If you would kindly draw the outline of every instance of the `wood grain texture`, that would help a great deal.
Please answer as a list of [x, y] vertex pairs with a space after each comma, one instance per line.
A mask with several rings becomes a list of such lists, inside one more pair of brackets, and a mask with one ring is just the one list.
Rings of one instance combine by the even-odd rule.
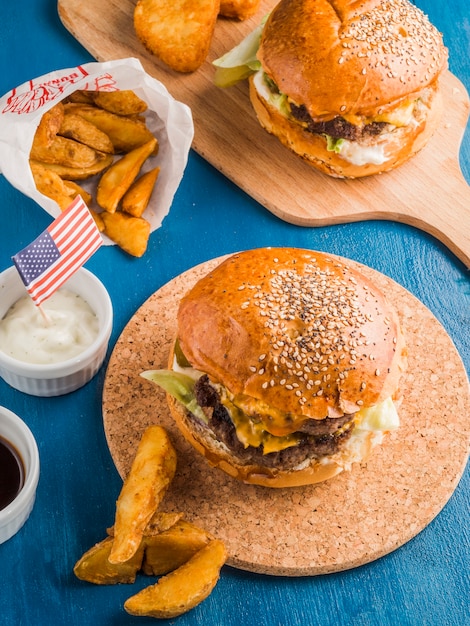
[[399, 312], [409, 351], [409, 368], [402, 382], [403, 402], [400, 408], [401, 425], [373, 453], [367, 463], [353, 465], [353, 469], [321, 484], [292, 489], [273, 489], [243, 484], [207, 464], [206, 460], [185, 441], [171, 418], [163, 391], [139, 375], [143, 370], [166, 368], [170, 347], [176, 331], [176, 313], [180, 297], [221, 260], [216, 259], [195, 267], [169, 282], [148, 299], [132, 318], [116, 343], [106, 374], [103, 396], [103, 421], [109, 448], [120, 475], [124, 478], [128, 472], [141, 436], [147, 426], [156, 422], [167, 429], [177, 450], [178, 464], [175, 478], [161, 506], [163, 511], [182, 511], [193, 521], [223, 540], [228, 548], [230, 565], [244, 570], [273, 575], [295, 576], [316, 575], [346, 570], [372, 561], [398, 548], [422, 530], [440, 511], [452, 494], [465, 468], [470, 436], [470, 422], [461, 419], [470, 412], [469, 388], [464, 366], [448, 335], [433, 315], [413, 296], [392, 280], [366, 266], [354, 264], [387, 293]]
[[135, 3], [131, 0], [58, 0], [59, 15], [65, 27], [98, 61], [102, 61], [132, 56], [140, 59], [147, 72], [162, 82], [174, 97], [191, 106], [195, 126], [194, 149], [236, 184], [278, 217], [288, 222], [307, 227], [373, 219], [398, 221], [409, 224], [431, 234], [447, 246], [466, 266], [470, 268], [470, 229], [461, 226], [470, 223], [470, 189], [461, 172], [459, 164], [459, 151], [469, 113], [469, 99], [464, 85], [448, 71], [444, 76], [445, 113], [441, 127], [424, 150], [410, 161], [395, 171], [370, 178], [352, 181], [336, 180], [317, 172], [300, 160], [260, 127], [250, 105], [247, 82], [228, 89], [219, 89], [213, 85], [214, 69], [211, 62], [236, 44], [259, 23], [261, 19], [276, 3], [272, 0], [263, 0], [257, 14], [243, 23], [219, 18], [216, 26], [209, 56], [201, 68], [192, 74], [179, 74], [170, 70], [145, 50], [134, 33], [132, 16]]

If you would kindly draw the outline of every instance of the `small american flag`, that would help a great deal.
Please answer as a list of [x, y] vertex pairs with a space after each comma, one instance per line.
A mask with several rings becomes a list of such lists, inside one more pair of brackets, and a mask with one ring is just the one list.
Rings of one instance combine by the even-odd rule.
[[57, 217], [47, 229], [29, 245], [12, 257], [14, 263], [25, 285], [28, 292], [37, 306], [49, 297], [62, 285], [84, 264], [101, 245], [103, 241], [95, 222], [81, 196], [77, 196], [71, 205]]

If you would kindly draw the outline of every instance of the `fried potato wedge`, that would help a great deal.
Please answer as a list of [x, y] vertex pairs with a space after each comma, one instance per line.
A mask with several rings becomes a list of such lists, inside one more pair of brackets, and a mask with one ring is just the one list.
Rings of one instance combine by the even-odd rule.
[[138, 37], [147, 49], [172, 69], [181, 72], [192, 72], [202, 65], [208, 54], [212, 36], [219, 10], [219, 0], [193, 0], [189, 2], [185, 0], [138, 0], [134, 12], [134, 28]]
[[[76, 196], [80, 195], [86, 204], [89, 205], [92, 199], [90, 194], [79, 185], [72, 181], [64, 180], [55, 172], [40, 163], [32, 162], [30, 164], [35, 184], [39, 192], [56, 201], [62, 211], [67, 209]], [[99, 214], [89, 209], [96, 221]], [[102, 226], [101, 231], [104, 230], [104, 224], [101, 219]]]
[[30, 165], [35, 185], [39, 192], [55, 201], [57, 203], [61, 210], [65, 210], [71, 204], [73, 197], [70, 192], [70, 190], [65, 184], [61, 177], [56, 173], [50, 170], [38, 163], [31, 163]]
[[46, 148], [52, 143], [60, 128], [64, 115], [64, 106], [61, 101], [59, 102], [42, 115], [41, 119], [35, 133], [33, 143], [44, 148]]
[[170, 513], [157, 511], [150, 520], [145, 529], [145, 537], [151, 537], [157, 535], [163, 532], [167, 531], [180, 521], [184, 517], [184, 513], [180, 512], [174, 512]]
[[73, 103], [68, 103], [64, 105], [65, 113], [72, 112], [81, 116], [94, 125], [107, 135], [108, 135], [113, 144], [115, 153], [126, 153], [146, 143], [154, 137], [143, 121], [129, 117], [120, 116], [105, 110], [97, 107]]
[[226, 548], [222, 541], [215, 539], [200, 550], [187, 562], [166, 576], [161, 577], [156, 584], [148, 587], [126, 600], [124, 607], [129, 614], [139, 616], [148, 616], [163, 619], [176, 617], [192, 609], [208, 597], [217, 583], [220, 576], [220, 571], [227, 558]]
[[146, 526], [156, 511], [172, 480], [175, 472], [177, 459], [175, 450], [165, 429], [157, 425], [149, 427], [144, 431], [128, 476], [126, 478], [116, 504], [113, 545], [109, 557], [110, 563], [117, 564], [129, 560], [139, 549]]
[[93, 102], [98, 106], [117, 115], [136, 115], [145, 112], [148, 108], [146, 103], [131, 90], [123, 90], [119, 91], [107, 92], [101, 91], [93, 92]]
[[60, 135], [86, 145], [95, 150], [106, 153], [114, 154], [114, 146], [109, 136], [99, 129], [93, 124], [81, 116], [73, 113], [66, 113], [64, 117], [58, 133]]
[[40, 160], [31, 159], [30, 164], [40, 164], [44, 167], [58, 174], [61, 178], [69, 180], [83, 180], [100, 173], [112, 164], [113, 160], [113, 155], [106, 155], [105, 157], [91, 166], [87, 167], [71, 167], [60, 164], [43, 162]]
[[100, 233], [104, 233], [105, 227], [104, 221], [102, 218], [101, 213], [99, 213], [93, 209], [89, 209], [91, 214]]
[[140, 176], [131, 186], [127, 192], [123, 195], [121, 207], [123, 211], [135, 217], [141, 217], [148, 205], [160, 171], [160, 167], [156, 167]]
[[144, 559], [142, 565], [143, 572], [148, 575], [160, 576], [175, 570], [186, 562], [197, 552], [210, 542], [213, 538], [209, 533], [193, 524], [181, 519], [168, 529], [155, 535], [151, 535], [147, 527], [143, 540], [145, 546]]
[[141, 257], [146, 251], [151, 228], [149, 222], [141, 217], [135, 217], [119, 211], [112, 213], [104, 211], [99, 214], [104, 224], [104, 233], [120, 247], [129, 254], [136, 257]]
[[30, 154], [31, 159], [49, 163], [62, 165], [66, 167], [81, 168], [86, 168], [91, 167], [103, 159], [103, 155], [90, 147], [73, 140], [58, 135], [47, 145], [37, 141], [37, 135], [33, 141]]
[[93, 105], [93, 92], [88, 90], [77, 90], [71, 94], [65, 99], [63, 100], [64, 104], [68, 102], [84, 104], [88, 104]]
[[[168, 530], [184, 517], [184, 513], [180, 512], [170, 513], [157, 511], [152, 517], [145, 528], [145, 537], [152, 537]], [[107, 528], [107, 534], [112, 537], [114, 536], [114, 527]]]
[[69, 194], [73, 199], [78, 195], [80, 195], [85, 203], [85, 204], [90, 205], [92, 201], [92, 197], [91, 194], [78, 184], [75, 181], [63, 180], [63, 183]]
[[245, 20], [255, 14], [259, 8], [260, 4], [260, 0], [221, 0], [219, 14], [224, 17], [237, 19], [241, 21]]
[[123, 563], [113, 564], [109, 562], [109, 555], [114, 541], [113, 537], [109, 536], [85, 552], [75, 565], [73, 571], [78, 579], [99, 585], [122, 584], [129, 584], [135, 582], [136, 576], [141, 567], [144, 551], [144, 545], [142, 544], [131, 558]]
[[99, 206], [111, 213], [115, 212], [123, 196], [127, 192], [138, 175], [143, 164], [152, 153], [157, 143], [157, 139], [153, 136], [151, 140], [129, 152], [123, 156], [110, 167], [101, 177], [97, 187], [97, 192], [96, 199]]

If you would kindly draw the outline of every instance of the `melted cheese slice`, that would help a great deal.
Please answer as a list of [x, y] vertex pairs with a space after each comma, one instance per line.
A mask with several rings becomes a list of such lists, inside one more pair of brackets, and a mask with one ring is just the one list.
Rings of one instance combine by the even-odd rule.
[[399, 127], [407, 126], [412, 121], [415, 102], [411, 101], [412, 102], [406, 102], [390, 111], [374, 116], [373, 121], [376, 122], [384, 122]]
[[262, 443], [264, 454], [279, 451], [298, 444], [301, 438], [297, 433], [293, 433], [282, 436], [275, 436], [268, 432], [262, 422], [255, 422], [246, 415], [243, 411], [228, 400], [224, 398], [223, 404], [229, 413], [236, 430], [237, 437], [246, 449], [247, 446], [259, 447]]
[[[298, 444], [302, 436], [298, 433], [281, 436], [275, 436], [268, 432], [262, 422], [254, 422], [238, 407], [225, 397], [222, 402], [228, 411], [234, 424], [239, 441], [246, 447], [250, 446], [257, 447], [263, 445], [264, 454], [280, 451]], [[394, 404], [391, 398], [387, 398], [385, 401], [372, 407], [362, 409], [356, 413], [355, 418], [356, 425], [353, 432], [365, 431], [379, 433], [395, 430], [399, 425], [399, 418]], [[348, 423], [342, 428], [348, 428]]]

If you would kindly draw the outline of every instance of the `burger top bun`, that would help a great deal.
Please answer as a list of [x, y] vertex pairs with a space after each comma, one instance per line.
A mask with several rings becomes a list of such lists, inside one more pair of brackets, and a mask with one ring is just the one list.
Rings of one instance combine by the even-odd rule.
[[213, 381], [223, 384], [232, 394], [257, 400], [289, 416], [288, 422], [277, 424], [284, 434], [295, 431], [298, 420], [338, 417], [380, 402], [395, 393], [405, 362], [405, 348], [396, 312], [376, 286], [356, 269], [337, 257], [322, 253], [293, 248], [261, 248], [233, 255], [200, 280], [181, 301], [178, 314], [178, 338], [183, 353], [193, 367], [208, 374]]
[[379, 107], [385, 107], [433, 84], [447, 63], [447, 53], [440, 34], [420, 9], [407, 0], [281, 0], [272, 12], [264, 28], [258, 55], [264, 71], [276, 84], [281, 92], [287, 95], [298, 105], [304, 104], [313, 119], [329, 119], [335, 116], [375, 115]]

